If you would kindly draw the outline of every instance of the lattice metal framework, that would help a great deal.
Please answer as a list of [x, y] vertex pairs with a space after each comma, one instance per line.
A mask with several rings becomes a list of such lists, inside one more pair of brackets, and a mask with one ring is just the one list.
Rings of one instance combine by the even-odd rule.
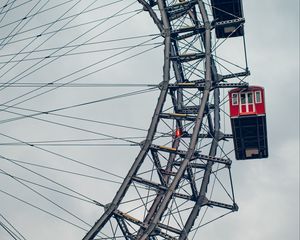
[[[222, 150], [219, 143], [233, 136], [223, 133], [220, 128], [220, 88], [245, 87], [247, 83], [225, 83], [225, 79], [248, 75], [248, 71], [222, 75], [218, 74], [212, 51], [212, 32], [214, 28], [214, 24], [208, 13], [209, 6], [200, 0], [181, 0], [177, 1], [169, 0], [137, 0], [148, 12], [157, 26], [164, 40], [164, 55], [163, 80], [160, 84], [160, 93], [146, 139], [141, 145], [141, 149], [122, 184], [111, 203], [106, 206], [105, 212], [83, 239], [137, 239], [141, 240], [176, 239], [182, 240], [194, 235], [201, 224], [200, 211], [205, 215], [207, 207], [213, 207], [218, 214], [225, 214], [219, 210], [230, 212], [237, 211], [237, 206], [234, 198], [230, 168], [231, 161], [226, 154], [217, 155], [217, 149]], [[228, 181], [229, 191], [225, 190], [227, 199], [218, 200], [219, 195], [215, 194], [216, 200], [209, 192], [209, 184], [212, 176], [222, 170]], [[229, 25], [226, 20], [219, 24]], [[220, 183], [224, 189], [225, 183]]]

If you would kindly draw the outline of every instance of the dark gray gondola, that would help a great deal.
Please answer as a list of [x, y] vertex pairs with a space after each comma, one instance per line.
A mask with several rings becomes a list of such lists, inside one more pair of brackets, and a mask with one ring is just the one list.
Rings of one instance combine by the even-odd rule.
[[241, 0], [211, 0], [213, 13], [214, 18], [215, 22], [216, 37], [219, 38], [226, 38], [243, 36], [244, 34], [244, 25], [243, 27], [244, 20], [242, 2]]

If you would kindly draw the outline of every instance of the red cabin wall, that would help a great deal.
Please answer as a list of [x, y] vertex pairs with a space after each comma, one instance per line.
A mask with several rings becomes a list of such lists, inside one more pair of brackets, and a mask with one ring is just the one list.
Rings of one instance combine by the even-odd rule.
[[257, 103], [256, 106], [256, 114], [260, 115], [264, 115], [266, 113], [265, 106], [265, 95], [263, 87], [261, 90], [262, 94], [262, 103]]
[[[239, 105], [233, 105], [232, 102], [232, 93], [229, 94], [230, 110], [230, 117], [234, 117], [239, 116]], [[240, 101], [239, 99], [238, 97], [238, 101]]]

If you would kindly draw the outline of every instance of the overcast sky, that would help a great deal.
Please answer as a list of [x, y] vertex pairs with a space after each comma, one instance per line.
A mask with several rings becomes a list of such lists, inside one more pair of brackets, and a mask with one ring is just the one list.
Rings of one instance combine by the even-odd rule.
[[[248, 60], [251, 76], [246, 80], [252, 85], [265, 86], [266, 98], [269, 151], [269, 159], [250, 161], [233, 161], [232, 168], [236, 198], [240, 210], [199, 230], [199, 239], [248, 240], [299, 240], [299, 234], [299, 1], [295, 0], [284, 1], [276, 0], [254, 1], [244, 0], [245, 29]], [[162, 79], [162, 56], [161, 38], [154, 39], [157, 30], [147, 13], [132, 15], [142, 8], [131, 0], [118, 1], [98, 0], [87, 9], [91, 9], [114, 2], [119, 2], [76, 17], [63, 20], [52, 25], [39, 26], [81, 11], [94, 1], [19, 1], [0, 0], [0, 84], [8, 81], [22, 83], [47, 83], [66, 77], [60, 82], [77, 81], [73, 83], [107, 83], [158, 84]], [[30, 118], [3, 123], [5, 120], [18, 116], [12, 113], [1, 111], [0, 120], [0, 143], [14, 143], [12, 146], [0, 145], [0, 168], [2, 172], [0, 176], [0, 221], [7, 224], [2, 216], [11, 222], [27, 239], [81, 239], [86, 232], [19, 201], [23, 200], [71, 221], [86, 229], [90, 229], [86, 224], [62, 211], [15, 180], [2, 173], [9, 174], [58, 189], [56, 185], [12, 163], [9, 159], [44, 165], [67, 170], [120, 182], [120, 178], [106, 174], [97, 170], [79, 165], [62, 158], [58, 154], [107, 170], [123, 178], [139, 150], [139, 147], [121, 146], [116, 147], [74, 146], [42, 146], [38, 147], [15, 145], [26, 142], [49, 141], [72, 139], [97, 139], [105, 137], [99, 133], [121, 137], [142, 137], [133, 140], [139, 143], [146, 134], [143, 130], [131, 130], [100, 124], [68, 119], [57, 116], [36, 116], [44, 119], [90, 130], [85, 132], [60, 126]], [[24, 100], [18, 107], [40, 110], [44, 111], [105, 98], [128, 92], [144, 89], [144, 87], [130, 88], [61, 88], [30, 100], [28, 98], [43, 91], [37, 91], [18, 99], [13, 99], [35, 88], [8, 87], [4, 89], [0, 88], [1, 109]], [[148, 128], [159, 91], [155, 91], [127, 98], [93, 104], [80, 108], [70, 109], [62, 112], [67, 115], [132, 126], [143, 129]], [[110, 202], [118, 188], [119, 183], [112, 183], [23, 164], [24, 166], [65, 185], [102, 203]], [[91, 225], [103, 213], [99, 207], [40, 188], [27, 182], [28, 186], [33, 187], [41, 193], [59, 203]], [[41, 70], [36, 68], [56, 58], [51, 57], [40, 63], [41, 59], [53, 52], [53, 48], [68, 44], [74, 46], [89, 41], [96, 43], [84, 46], [73, 51], [86, 53], [70, 55], [60, 58]], [[24, 18], [33, 7], [32, 13], [49, 8], [63, 2], [67, 3], [31, 18], [27, 22], [8, 24], [16, 20]], [[140, 44], [149, 44], [117, 55], [122, 49], [105, 51], [101, 50]], [[114, 14], [127, 6], [125, 14], [109, 21], [101, 20]], [[33, 51], [35, 48], [48, 50], [37, 52], [27, 56], [26, 53], [13, 58], [12, 53]], [[56, 33], [58, 29], [68, 26], [74, 26], [91, 21], [95, 22]], [[0, 226], [0, 240], [12, 239]], [[146, 37], [115, 41], [110, 40], [154, 34]], [[227, 49], [233, 58], [238, 57], [232, 44], [231, 49]], [[9, 109], [20, 114], [28, 114], [32, 113], [25, 110]], [[124, 59], [147, 50], [143, 55], [123, 61]], [[29, 38], [45, 32], [52, 32], [37, 38]], [[57, 55], [67, 53], [68, 48], [55, 53]], [[88, 69], [81, 69], [91, 63], [98, 63]], [[79, 2], [76, 6], [63, 15], [75, 2]], [[103, 143], [94, 140], [79, 143]], [[19, 62], [24, 56], [32, 60]], [[79, 69], [83, 70], [67, 77], [67, 75]], [[113, 141], [118, 144], [124, 144], [124, 141]], [[4, 38], [17, 32], [21, 34]], [[6, 3], [15, 2], [2, 8]], [[15, 199], [3, 192], [19, 198]], [[92, 75], [84, 76], [94, 71]], [[62, 192], [67, 189], [59, 188]], [[5, 13], [10, 7], [11, 11]]]

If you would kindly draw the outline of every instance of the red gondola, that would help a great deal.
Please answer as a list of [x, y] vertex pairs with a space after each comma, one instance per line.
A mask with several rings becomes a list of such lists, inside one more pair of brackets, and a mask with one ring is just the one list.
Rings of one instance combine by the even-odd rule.
[[266, 125], [266, 114], [264, 96], [264, 88], [257, 86], [250, 86], [246, 89], [237, 88], [230, 91], [229, 90], [230, 113], [233, 135], [236, 158], [238, 160], [262, 158], [268, 158], [267, 130]]

